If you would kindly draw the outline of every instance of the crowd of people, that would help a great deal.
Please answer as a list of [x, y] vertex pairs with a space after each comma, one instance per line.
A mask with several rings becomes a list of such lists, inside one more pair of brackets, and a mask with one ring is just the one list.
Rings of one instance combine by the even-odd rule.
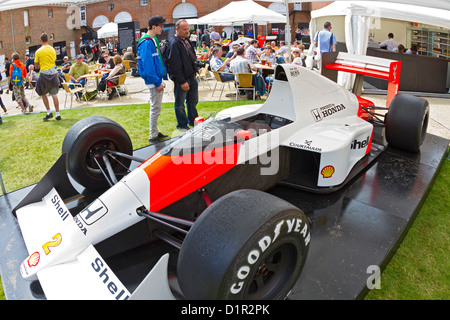
[[399, 44], [395, 39], [394, 41], [394, 36], [393, 32], [388, 34], [388, 39], [380, 43], [375, 43], [369, 39], [369, 46], [371, 47], [378, 48], [382, 48], [391, 51], [399, 53], [403, 53], [415, 55], [418, 55], [418, 49], [416, 45], [413, 45], [408, 49], [407, 50], [403, 44]]
[[[22, 71], [23, 84], [15, 86], [11, 80], [9, 90], [23, 113], [32, 112], [34, 108], [23, 93], [25, 88], [35, 89], [42, 100], [47, 111], [43, 120], [47, 121], [53, 117], [48, 96], [52, 99], [56, 120], [61, 120], [57, 93], [63, 82], [68, 81], [69, 88], [84, 87], [90, 67], [90, 62], [94, 62], [103, 75], [96, 90], [107, 91], [108, 99], [112, 99], [114, 92], [111, 87], [117, 84], [119, 75], [125, 73], [124, 60], [128, 60], [134, 76], [141, 76], [149, 90], [150, 96], [150, 129], [149, 142], [154, 143], [168, 136], [158, 131], [157, 123], [161, 110], [162, 98], [165, 86], [164, 81], [170, 78], [174, 84], [174, 111], [177, 122], [177, 130], [187, 130], [194, 125], [194, 121], [198, 114], [196, 107], [198, 102], [198, 86], [196, 75], [199, 68], [198, 61], [207, 61], [212, 69], [220, 72], [223, 81], [237, 80], [237, 73], [253, 72], [254, 76], [253, 82], [262, 96], [270, 79], [269, 74], [258, 73], [255, 64], [262, 59], [274, 65], [285, 62], [287, 51], [286, 44], [281, 40], [279, 49], [274, 42], [262, 48], [258, 48], [258, 41], [254, 40], [245, 49], [236, 45], [232, 47], [223, 61], [221, 41], [228, 35], [218, 33], [212, 28], [197, 37], [192, 37], [187, 21], [182, 19], [177, 22], [175, 34], [163, 49], [156, 36], [161, 34], [165, 21], [161, 16], [150, 17], [148, 31], [139, 41], [137, 47], [137, 58], [133, 52], [133, 48], [129, 47], [119, 55], [116, 46], [109, 40], [103, 52], [97, 41], [83, 41], [80, 45], [81, 54], [77, 55], [73, 63], [65, 56], [60, 68], [56, 68], [56, 51], [48, 42], [48, 37], [44, 32], [40, 39], [42, 47], [35, 53], [34, 61], [26, 54], [24, 65], [14, 54], [12, 63], [5, 59], [8, 64], [5, 73], [11, 79], [12, 64], [16, 63]], [[296, 41], [292, 50], [294, 63], [303, 63], [297, 59], [303, 58], [302, 45]], [[82, 99], [82, 92], [76, 92], [76, 99]], [[7, 111], [0, 97], [0, 105], [6, 113]]]
[[[70, 88], [85, 87], [91, 61], [95, 62], [103, 76], [99, 81], [97, 91], [107, 91], [108, 99], [112, 99], [115, 91], [110, 88], [118, 83], [118, 76], [125, 73], [124, 60], [129, 60], [134, 75], [141, 77], [149, 90], [150, 104], [149, 143], [155, 143], [168, 136], [159, 131], [157, 123], [161, 110], [161, 106], [166, 80], [171, 79], [174, 85], [174, 113], [177, 123], [177, 129], [184, 131], [192, 127], [197, 116], [198, 90], [197, 73], [200, 67], [199, 62], [206, 61], [211, 70], [218, 71], [223, 82], [234, 80], [238, 84], [238, 73], [252, 73], [253, 78], [252, 82], [259, 95], [264, 95], [273, 78], [273, 70], [267, 69], [258, 70], [256, 65], [262, 63], [272, 66], [288, 61], [304, 66], [304, 46], [298, 41], [293, 43], [292, 56], [288, 57], [286, 42], [280, 41], [279, 46], [273, 41], [260, 48], [257, 40], [253, 40], [244, 47], [234, 44], [223, 60], [222, 38], [227, 34], [220, 34], [211, 28], [199, 37], [192, 37], [188, 22], [183, 19], [177, 21], [175, 34], [163, 48], [156, 37], [161, 34], [166, 21], [160, 16], [154, 16], [149, 19], [147, 33], [142, 36], [137, 45], [137, 57], [133, 52], [133, 48], [128, 48], [119, 55], [115, 46], [107, 45], [104, 51], [94, 42], [83, 42], [81, 54], [77, 55], [73, 63], [65, 56], [60, 68], [56, 68], [56, 53], [54, 48], [48, 44], [48, 37], [44, 32], [41, 37], [41, 48], [35, 52], [34, 62], [27, 55], [25, 64], [21, 63], [17, 54], [13, 55], [8, 74], [10, 78], [13, 70], [12, 64], [17, 64], [22, 73], [23, 83], [17, 86], [10, 82], [12, 92], [23, 113], [31, 112], [33, 108], [24, 94], [25, 85], [34, 88], [42, 99], [47, 111], [43, 121], [47, 121], [53, 117], [48, 96], [51, 97], [56, 120], [62, 120], [59, 111], [59, 102], [57, 94], [62, 82], [68, 81]], [[98, 54], [88, 60], [85, 55], [91, 55], [95, 49]], [[251, 92], [241, 91], [250, 99]], [[77, 92], [77, 98], [82, 99], [82, 92]]]
[[[25, 89], [33, 89], [40, 96], [47, 111], [43, 121], [53, 118], [48, 97], [52, 100], [56, 120], [60, 120], [58, 92], [62, 85], [68, 81], [68, 88], [85, 87], [87, 79], [86, 75], [90, 73], [90, 62], [97, 63], [100, 71], [105, 74], [103, 78], [105, 85], [103, 91], [107, 90], [109, 100], [113, 98], [115, 92], [110, 88], [118, 84], [118, 76], [126, 72], [122, 60], [129, 60], [133, 76], [138, 76], [135, 56], [131, 47], [124, 50], [122, 58], [113, 49], [114, 57], [110, 57], [109, 50], [104, 51], [93, 49], [99, 47], [98, 42], [83, 42], [80, 46], [82, 53], [76, 56], [73, 64], [66, 55], [58, 69], [56, 65], [56, 51], [48, 42], [48, 35], [44, 32], [40, 37], [41, 46], [34, 54], [32, 59], [27, 52], [24, 56], [24, 62], [21, 61], [19, 52], [14, 52], [10, 59], [5, 56], [5, 67], [0, 74], [0, 81], [2, 72], [6, 75], [8, 85], [6, 89], [6, 94], [11, 94], [11, 100], [17, 102], [17, 106], [23, 114], [33, 112], [34, 108], [25, 94]], [[2, 99], [2, 96], [5, 92], [0, 86], [0, 105], [4, 113], [9, 113]], [[77, 100], [82, 100], [82, 92], [75, 92]], [[99, 52], [91, 56], [88, 61], [86, 55]], [[21, 72], [13, 75], [15, 68]], [[3, 121], [0, 116], [0, 124]]]

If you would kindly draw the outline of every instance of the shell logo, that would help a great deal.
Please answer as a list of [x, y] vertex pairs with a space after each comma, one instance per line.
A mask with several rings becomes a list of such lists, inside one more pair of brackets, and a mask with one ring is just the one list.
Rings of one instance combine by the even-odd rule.
[[335, 171], [335, 168], [333, 166], [327, 165], [329, 166], [325, 166], [321, 171], [321, 175], [322, 173], [323, 178], [331, 178]]
[[38, 264], [40, 260], [40, 256], [39, 252], [36, 252], [31, 255], [30, 256], [27, 262], [28, 262], [29, 267], [32, 267], [37, 265]]

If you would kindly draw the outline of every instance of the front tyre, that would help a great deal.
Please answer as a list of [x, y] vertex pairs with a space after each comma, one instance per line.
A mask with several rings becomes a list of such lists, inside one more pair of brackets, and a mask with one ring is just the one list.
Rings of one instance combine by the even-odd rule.
[[[66, 167], [72, 178], [87, 189], [96, 190], [106, 190], [110, 186], [103, 173], [108, 171], [102, 158], [106, 151], [110, 150], [132, 155], [133, 150], [131, 141], [126, 131], [118, 124], [112, 120], [99, 116], [92, 116], [83, 119], [74, 124], [69, 130], [64, 139], [62, 148], [62, 152], [67, 154], [66, 161]], [[115, 159], [111, 160], [112, 169], [117, 176], [122, 176], [127, 173], [131, 163], [131, 160], [124, 158], [119, 161]]]
[[256, 190], [240, 190], [228, 194], [217, 200], [204, 211], [189, 232], [183, 243], [178, 260], [177, 275], [182, 292], [187, 299], [233, 299], [244, 300], [284, 299], [297, 281], [303, 268], [309, 248], [310, 236], [309, 222], [303, 212], [289, 203], [275, 196]]

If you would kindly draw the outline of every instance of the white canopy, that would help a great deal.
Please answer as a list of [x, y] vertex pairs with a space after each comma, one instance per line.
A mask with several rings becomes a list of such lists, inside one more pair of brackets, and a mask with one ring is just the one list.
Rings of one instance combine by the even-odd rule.
[[405, 21], [421, 23], [450, 29], [450, 13], [448, 10], [431, 8], [424, 4], [420, 6], [408, 4], [402, 4], [378, 1], [337, 1], [321, 9], [312, 11], [311, 16], [312, 19], [324, 16], [331, 16], [346, 15], [350, 14], [355, 15], [382, 18], [386, 18]]
[[[420, 6], [431, 8], [441, 9], [446, 10], [450, 10], [450, 0], [391, 0], [390, 3], [405, 4]], [[309, 2], [311, 1], [287, 0], [257, 0], [260, 2], [267, 2], [282, 3], [286, 5], [286, 8], [288, 3], [294, 3]], [[375, 0], [369, 0], [365, 2], [379, 2], [381, 1]], [[328, 0], [316, 0], [313, 2], [323, 2]], [[340, 2], [346, 0], [335, 0], [335, 2]]]
[[[354, 1], [360, 5], [364, 2], [366, 3], [366, 9], [363, 9], [367, 14], [369, 9], [369, 4], [378, 8], [379, 11], [371, 11], [374, 16], [384, 8], [383, 12], [386, 16], [390, 11], [390, 17], [399, 20], [404, 20], [398, 17], [408, 17], [408, 21], [415, 20], [412, 22], [420, 22], [417, 17], [422, 17], [424, 20], [427, 15], [426, 21], [431, 21], [433, 16], [433, 9], [437, 9], [436, 13], [442, 28], [449, 24], [449, 20], [450, 0], [393, 0], [386, 2], [381, 2], [377, 0], [371, 0], [367, 1]], [[288, 3], [295, 3], [308, 2], [310, 1], [288, 0], [257, 0], [263, 2], [283, 3], [286, 7], [286, 20], [288, 26], [289, 24], [289, 12]], [[335, 0], [335, 2], [322, 9], [327, 11], [332, 15], [337, 15], [335, 14], [331, 14], [330, 6], [339, 6], [340, 1], [347, 3], [350, 1], [340, 0]], [[410, 11], [401, 11], [401, 5], [409, 5], [415, 8]], [[358, 14], [355, 6], [355, 10], [350, 15], [357, 15], [361, 17], [367, 17], [363, 20], [367, 20], [368, 15], [364, 15]], [[358, 24], [366, 24], [367, 21], [361, 21], [353, 24], [355, 28], [358, 28]], [[287, 37], [291, 34], [287, 30], [286, 35], [286, 40], [289, 44], [291, 40]], [[320, 9], [311, 13], [312, 15], [322, 10]], [[327, 0], [315, 0], [315, 2], [323, 2]], [[315, 30], [311, 30], [311, 34], [315, 34]], [[427, 22], [422, 22], [428, 24], [437, 25]], [[313, 22], [310, 27], [315, 27]], [[447, 22], [443, 21], [447, 16]], [[346, 21], [349, 20], [349, 15]], [[357, 32], [359, 30], [353, 30]]]
[[[310, 25], [311, 35], [314, 35], [317, 30], [322, 28], [316, 24], [316, 18], [330, 16], [345, 16], [345, 39], [347, 51], [354, 54], [365, 55], [368, 47], [368, 37], [370, 25], [370, 21], [373, 17], [378, 18], [385, 18], [403, 21], [416, 22], [441, 27], [450, 28], [450, 12], [447, 10], [425, 7], [428, 3], [421, 6], [378, 1], [337, 1], [321, 9], [317, 10], [311, 12], [311, 21]], [[353, 75], [345, 74], [340, 82], [345, 88], [351, 88], [353, 81]]]
[[250, 23], [260, 24], [275, 23], [285, 23], [286, 19], [285, 16], [266, 8], [250, 0], [243, 1], [234, 1], [222, 8], [205, 16], [198, 19], [197, 24], [223, 25]]
[[97, 32], [98, 39], [99, 38], [108, 38], [116, 36], [118, 36], [118, 26], [116, 23], [110, 22], [100, 28]]

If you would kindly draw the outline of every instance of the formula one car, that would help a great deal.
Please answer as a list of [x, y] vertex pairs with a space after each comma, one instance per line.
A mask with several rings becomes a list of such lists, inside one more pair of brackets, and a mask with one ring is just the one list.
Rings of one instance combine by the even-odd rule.
[[[296, 65], [285, 64], [276, 66], [272, 92], [265, 103], [230, 108], [206, 119], [197, 118], [195, 127], [166, 144], [147, 160], [135, 158], [129, 136], [119, 124], [106, 118], [95, 116], [80, 120], [68, 132], [62, 145], [62, 156], [45, 176], [13, 211], [17, 218], [29, 253], [20, 267], [23, 278], [39, 281], [46, 299], [284, 299], [297, 281], [307, 258], [311, 239], [309, 221], [301, 209], [267, 192], [273, 185], [280, 184], [325, 194], [339, 189], [364, 170], [388, 145], [411, 152], [418, 152], [426, 134], [429, 112], [427, 100], [406, 95], [396, 95], [383, 121], [371, 102], [356, 96], [315, 72]], [[102, 256], [100, 247], [113, 251], [128, 250], [156, 240], [163, 240], [175, 248], [176, 281], [168, 280], [169, 254], [163, 254], [135, 288], [127, 287]], [[133, 232], [117, 242], [117, 237], [137, 224], [143, 224], [147, 237]], [[137, 160], [140, 164], [131, 171], [129, 166]], [[96, 196], [87, 201], [86, 191]]]

